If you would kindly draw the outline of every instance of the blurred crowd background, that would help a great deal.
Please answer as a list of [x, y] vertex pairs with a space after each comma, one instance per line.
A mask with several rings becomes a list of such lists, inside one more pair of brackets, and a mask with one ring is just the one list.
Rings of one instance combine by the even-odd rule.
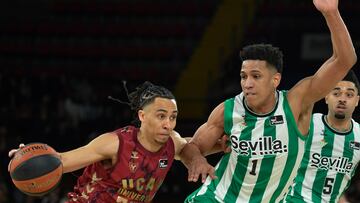
[[[176, 130], [184, 136], [191, 136], [200, 124], [205, 121], [211, 109], [226, 98], [234, 96], [240, 92], [239, 75], [240, 64], [239, 51], [243, 46], [252, 43], [270, 43], [281, 48], [284, 53], [284, 72], [280, 89], [289, 88], [300, 79], [313, 73], [331, 53], [330, 37], [323, 17], [313, 6], [312, 1], [294, 0], [194, 0], [190, 1], [172, 0], [144, 0], [72, 1], [68, 0], [36, 1], [15, 0], [0, 2], [0, 160], [0, 203], [62, 203], [67, 192], [71, 190], [82, 170], [64, 175], [61, 183], [56, 190], [42, 199], [25, 196], [13, 187], [7, 168], [9, 160], [7, 156], [9, 150], [17, 147], [19, 143], [44, 142], [61, 152], [81, 146], [100, 134], [129, 124], [132, 119], [132, 114], [129, 107], [107, 99], [109, 95], [126, 101], [126, 93], [123, 87], [124, 80], [130, 92], [146, 80], [165, 86], [173, 91], [178, 100], [179, 114]], [[179, 203], [201, 184], [187, 182], [187, 170], [180, 162], [176, 162], [172, 168], [156, 197], [154, 203]], [[339, 2], [341, 12], [351, 34], [357, 51], [360, 47], [360, 1], [348, 0]], [[352, 202], [360, 202], [360, 183], [357, 173], [349, 190]], [[314, 107], [317, 112], [327, 113], [325, 104], [322, 100]], [[213, 155], [208, 158], [211, 163], [216, 163], [220, 155]], [[359, 110], [355, 110], [354, 119], [360, 123]], [[360, 76], [359, 67], [354, 71]]]

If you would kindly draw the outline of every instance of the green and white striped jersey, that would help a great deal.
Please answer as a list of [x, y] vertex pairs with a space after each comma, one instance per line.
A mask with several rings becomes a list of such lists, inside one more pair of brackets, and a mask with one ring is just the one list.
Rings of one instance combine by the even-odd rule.
[[324, 114], [315, 113], [312, 118], [309, 136], [306, 142], [306, 150], [295, 181], [286, 197], [284, 202], [309, 202], [313, 203], [328, 202], [338, 202], [341, 195], [347, 188], [358, 164], [360, 159], [360, 129], [359, 124], [352, 120], [352, 128], [350, 131], [343, 133], [337, 131], [329, 126], [326, 121]]
[[244, 203], [250, 202], [257, 203], [279, 202], [284, 196], [292, 183], [303, 156], [305, 144], [305, 137], [299, 132], [287, 100], [286, 91], [277, 92], [277, 102], [273, 111], [265, 115], [258, 115], [248, 109], [244, 101], [243, 93], [225, 101], [224, 120], [224, 126], [225, 132], [229, 137], [231, 144], [232, 152], [224, 155], [215, 168], [218, 179], [212, 180], [208, 177], [205, 183], [197, 190], [188, 197], [184, 202], [207, 202]]

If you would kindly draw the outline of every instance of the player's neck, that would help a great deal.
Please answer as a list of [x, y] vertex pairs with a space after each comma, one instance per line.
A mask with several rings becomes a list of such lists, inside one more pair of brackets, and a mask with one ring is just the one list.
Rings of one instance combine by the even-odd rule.
[[247, 104], [245, 100], [245, 104], [250, 111], [258, 115], [265, 115], [270, 113], [273, 112], [277, 105], [278, 99], [278, 94], [276, 90], [273, 95], [272, 93], [271, 96], [265, 102], [257, 107], [252, 107], [248, 105]]
[[350, 118], [338, 119], [332, 116], [326, 115], [325, 118], [326, 121], [329, 126], [335, 130], [339, 132], [348, 132], [352, 127], [352, 123]]
[[140, 130], [139, 131], [137, 135], [137, 138], [140, 144], [147, 150], [151, 152], [156, 152], [160, 150], [162, 146], [163, 145], [160, 145], [152, 140], [150, 140], [143, 134], [145, 133]]

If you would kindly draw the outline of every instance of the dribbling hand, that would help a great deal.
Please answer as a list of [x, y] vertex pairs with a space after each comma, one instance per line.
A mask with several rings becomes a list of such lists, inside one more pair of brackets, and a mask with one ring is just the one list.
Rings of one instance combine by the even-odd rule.
[[[12, 158], [15, 154], [16, 152], [25, 147], [25, 144], [22, 143], [20, 144], [18, 149], [13, 149], [8, 152], [9, 159], [10, 158]], [[11, 160], [8, 165], [8, 171], [10, 171], [10, 166]]]

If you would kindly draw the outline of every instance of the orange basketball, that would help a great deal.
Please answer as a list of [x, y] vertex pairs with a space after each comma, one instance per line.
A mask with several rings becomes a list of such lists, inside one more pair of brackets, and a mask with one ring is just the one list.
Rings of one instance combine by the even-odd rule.
[[24, 193], [31, 196], [41, 196], [46, 194], [56, 187], [60, 181], [63, 173], [62, 163], [60, 158], [58, 154], [54, 149], [47, 145], [42, 143], [30, 143], [32, 144], [25, 145], [25, 147], [16, 152], [10, 163], [9, 171], [13, 182], [18, 189]]

